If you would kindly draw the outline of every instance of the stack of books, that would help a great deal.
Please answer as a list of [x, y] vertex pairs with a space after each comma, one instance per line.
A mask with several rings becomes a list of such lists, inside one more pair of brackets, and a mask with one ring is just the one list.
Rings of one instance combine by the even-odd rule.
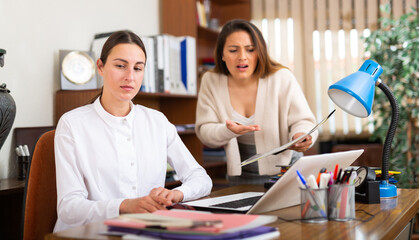
[[108, 234], [112, 235], [119, 234], [124, 236], [128, 235], [137, 235], [165, 239], [242, 239], [251, 238], [266, 239], [277, 238], [280, 232], [274, 227], [263, 226], [277, 220], [276, 216], [249, 215], [237, 214], [218, 214], [206, 212], [173, 209], [169, 211], [157, 211], [152, 213], [132, 214], [123, 214], [117, 218], [104, 221], [108, 228]]

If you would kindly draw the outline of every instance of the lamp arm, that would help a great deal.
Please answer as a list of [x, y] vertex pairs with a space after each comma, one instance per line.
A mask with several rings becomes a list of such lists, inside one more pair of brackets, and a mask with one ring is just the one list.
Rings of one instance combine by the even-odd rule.
[[398, 105], [396, 99], [388, 86], [380, 81], [379, 82], [377, 86], [385, 93], [385, 94], [389, 100], [392, 108], [392, 114], [390, 126], [388, 130], [384, 144], [382, 155], [382, 181], [387, 181], [388, 183], [389, 177], [389, 173], [388, 175], [389, 167], [389, 159], [391, 147], [391, 144], [397, 128], [399, 119], [399, 110]]

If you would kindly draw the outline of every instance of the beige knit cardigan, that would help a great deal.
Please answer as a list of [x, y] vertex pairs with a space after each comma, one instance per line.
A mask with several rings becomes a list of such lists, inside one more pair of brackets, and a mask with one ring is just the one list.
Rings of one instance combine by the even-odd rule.
[[[259, 78], [256, 102], [255, 115], [255, 124], [260, 124], [261, 130], [255, 132], [255, 141], [257, 153], [263, 153], [278, 147], [290, 141], [295, 133], [300, 132], [307, 132], [313, 128], [315, 124], [315, 118], [298, 83], [293, 74], [289, 70], [284, 68], [265, 78]], [[227, 161], [227, 171], [228, 175], [233, 176], [241, 175], [240, 156], [237, 140], [238, 135], [230, 131], [226, 126], [225, 121], [232, 118], [232, 113], [233, 109], [230, 102], [226, 75], [212, 72], [207, 72], [203, 76], [199, 93], [196, 114], [196, 122], [195, 129], [198, 137], [202, 143], [209, 147], [217, 147], [224, 146], [226, 151]], [[260, 160], [256, 163], [251, 164], [258, 164], [260, 175], [272, 175], [278, 173], [280, 169], [274, 165], [281, 165], [288, 164], [291, 158], [292, 152], [289, 150], [275, 156], [270, 156]], [[313, 144], [316, 140], [318, 135], [317, 131], [312, 134]]]

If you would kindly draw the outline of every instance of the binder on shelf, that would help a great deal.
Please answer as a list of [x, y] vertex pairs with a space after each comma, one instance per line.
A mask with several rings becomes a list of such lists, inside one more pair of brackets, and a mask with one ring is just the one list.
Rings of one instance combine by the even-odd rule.
[[169, 43], [169, 68], [170, 74], [169, 72], [170, 77], [169, 82], [170, 80], [170, 93], [182, 94], [186, 94], [186, 92], [184, 88], [182, 88], [181, 71], [181, 47], [180, 42], [178, 37], [170, 36], [168, 37]]
[[163, 81], [163, 91], [161, 92], [170, 93], [170, 81], [171, 77], [170, 73], [171, 73], [170, 69], [171, 69], [170, 65], [172, 64], [170, 60], [170, 36], [167, 34], [162, 34], [161, 36], [163, 40], [163, 47], [162, 45], [164, 67], [163, 76], [164, 76]]
[[141, 38], [145, 46], [147, 55], [147, 58], [142, 86], [141, 91], [146, 92], [156, 92], [155, 85], [155, 66], [154, 41], [155, 39], [151, 37], [145, 37], [147, 36]]
[[165, 66], [164, 57], [164, 43], [163, 36], [161, 35], [156, 35], [155, 37], [156, 39], [155, 44], [156, 52], [155, 50], [156, 55], [157, 63], [155, 71], [155, 76], [156, 92], [164, 92], [164, 79], [165, 75], [164, 70]]
[[195, 38], [188, 36], [184, 36], [186, 37], [182, 37], [180, 45], [181, 65], [181, 77], [183, 85], [187, 94], [196, 95], [197, 93], [197, 76], [196, 53], [196, 42]]

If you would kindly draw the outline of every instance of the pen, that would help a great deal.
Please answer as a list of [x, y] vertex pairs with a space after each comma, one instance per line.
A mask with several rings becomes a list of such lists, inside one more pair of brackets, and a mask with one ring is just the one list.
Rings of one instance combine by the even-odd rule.
[[330, 177], [328, 185], [332, 185], [334, 182], [334, 176], [332, 172], [329, 172]]
[[356, 171], [352, 171], [350, 175], [349, 182], [349, 184], [354, 184], [357, 176], [357, 172]]
[[352, 174], [353, 170], [354, 169], [350, 169], [350, 170], [347, 175], [345, 183], [346, 181], [347, 184], [351, 184], [351, 179], [350, 178]]
[[298, 178], [304, 186], [308, 191], [309, 194], [308, 195], [309, 200], [312, 207], [315, 211], [319, 211], [322, 216], [322, 217], [326, 218], [327, 217], [324, 211], [320, 208], [318, 203], [315, 198], [314, 194], [311, 190], [309, 186], [307, 184], [304, 178], [298, 170], [296, 170], [298, 176], [297, 180]]
[[347, 177], [348, 175], [348, 171], [344, 170], [344, 172], [339, 181], [339, 183], [344, 184], [346, 183]]
[[333, 176], [334, 176], [334, 181], [335, 183], [337, 179], [338, 169], [339, 168], [338, 164], [336, 164]]
[[30, 156], [30, 153], [27, 145], [23, 145], [23, 151], [24, 149], [25, 156]]
[[321, 174], [326, 172], [326, 168], [322, 168], [319, 172], [317, 178], [317, 183], [319, 186]]
[[318, 189], [318, 183], [317, 183], [315, 178], [314, 175], [311, 174], [307, 179], [307, 181], [306, 181], [308, 186], [313, 189]]
[[21, 156], [26, 156], [24, 149], [23, 151], [23, 146], [22, 145], [18, 145], [19, 150], [21, 154]]
[[335, 177], [335, 184], [338, 184], [340, 182], [340, 178], [342, 170], [343, 169], [339, 169], [339, 171]]
[[21, 154], [19, 147], [15, 147], [17, 148], [15, 150], [18, 157], [22, 156], [22, 152]]
[[346, 210], [348, 202], [347, 203], [348, 193], [348, 186], [344, 186], [342, 190], [341, 191], [341, 198], [340, 207], [339, 218], [344, 219], [346, 215]]
[[326, 188], [328, 184], [331, 177], [332, 176], [328, 173], [322, 173], [320, 177], [319, 188]]

